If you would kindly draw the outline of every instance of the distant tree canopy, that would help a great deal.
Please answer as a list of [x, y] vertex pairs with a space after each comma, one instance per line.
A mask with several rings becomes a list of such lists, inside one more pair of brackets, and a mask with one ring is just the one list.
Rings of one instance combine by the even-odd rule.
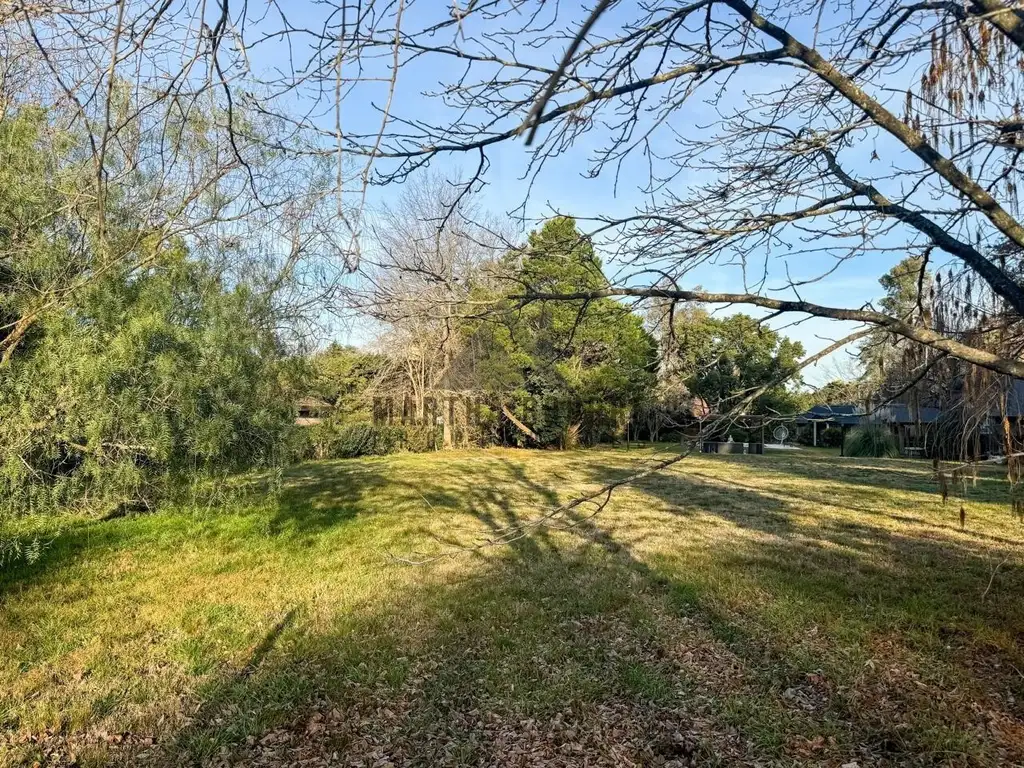
[[[309, 392], [338, 405], [334, 422], [368, 422], [368, 405], [374, 394], [418, 403], [422, 399], [468, 394], [483, 402], [480, 440], [528, 445], [569, 446], [625, 437], [628, 424], [633, 423], [632, 433], [654, 438], [665, 428], [694, 417], [693, 403], [703, 401], [715, 411], [726, 411], [752, 390], [768, 386], [745, 410], [754, 414], [790, 415], [805, 405], [792, 383], [804, 348], [746, 315], [715, 317], [698, 305], [676, 311], [672, 333], [662, 324], [653, 328], [659, 339], [646, 329], [642, 318], [624, 303], [608, 298], [553, 302], [521, 302], [523, 291], [569, 293], [592, 290], [606, 284], [600, 259], [572, 218], [556, 217], [529, 233], [522, 247], [509, 249], [491, 263], [482, 262], [460, 277], [460, 285], [472, 285], [472, 300], [491, 307], [482, 317], [450, 317], [436, 328], [435, 302], [416, 312], [395, 314], [394, 325], [422, 333], [385, 331], [379, 353], [333, 347], [313, 357], [314, 383]], [[428, 328], [435, 347], [423, 344], [423, 328]], [[420, 376], [426, 368], [441, 375]], [[451, 413], [442, 408], [442, 421]]]
[[372, 414], [372, 389], [387, 363], [382, 354], [364, 351], [352, 346], [343, 346], [335, 343], [310, 357], [308, 393], [331, 404], [350, 421], [369, 421]]
[[[655, 341], [644, 329], [641, 319], [623, 305], [611, 299], [518, 306], [514, 300], [506, 299], [499, 314], [473, 327], [471, 349], [477, 357], [476, 368], [481, 389], [490, 399], [507, 407], [547, 444], [570, 444], [577, 438], [589, 443], [619, 434], [631, 409], [642, 402], [654, 385], [657, 354]], [[524, 287], [573, 292], [605, 283], [601, 265], [590, 242], [582, 236], [571, 218], [559, 217], [549, 221], [540, 229], [531, 233], [524, 248], [506, 254], [503, 266], [513, 295]]]
[[674, 373], [682, 378], [690, 392], [706, 401], [712, 410], [720, 412], [727, 410], [753, 390], [766, 385], [771, 385], [764, 393], [760, 394], [746, 410], [754, 414], [793, 414], [803, 406], [802, 398], [793, 390], [791, 378], [797, 373], [800, 359], [804, 353], [803, 346], [766, 327], [753, 318], [741, 313], [717, 318], [698, 306], [681, 312], [676, 316], [674, 334], [669, 340], [673, 347], [668, 353], [675, 357]]
[[[923, 257], [911, 256], [903, 259], [878, 280], [885, 293], [878, 304], [888, 314], [908, 321], [917, 318], [927, 323], [931, 323], [931, 310], [934, 293], [934, 278]], [[879, 329], [872, 333], [859, 349], [859, 356], [863, 369], [863, 378], [868, 385], [874, 388], [881, 388], [894, 375], [899, 379], [902, 375], [899, 369], [905, 367], [908, 352], [916, 356], [919, 350], [918, 346], [895, 334]]]
[[859, 404], [863, 402], [867, 391], [863, 383], [856, 381], [851, 381], [840, 379], [835, 379], [827, 382], [813, 393], [810, 399], [815, 404], [835, 405], [842, 404]]

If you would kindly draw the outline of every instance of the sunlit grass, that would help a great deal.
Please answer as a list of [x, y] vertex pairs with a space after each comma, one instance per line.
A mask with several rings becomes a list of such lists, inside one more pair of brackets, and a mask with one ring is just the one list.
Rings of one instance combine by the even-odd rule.
[[121, 760], [173, 765], [267, 749], [265, 733], [294, 729], [325, 754], [362, 755], [369, 742], [388, 744], [395, 764], [488, 763], [514, 743], [609, 751], [603, 759], [670, 760], [679, 754], [727, 763], [786, 761], [987, 764], [1024, 760], [1024, 578], [1021, 523], [1010, 515], [1005, 482], [994, 467], [966, 487], [966, 528], [959, 529], [959, 498], [942, 504], [926, 462], [849, 459], [814, 451], [750, 457], [694, 457], [618, 493], [594, 521], [420, 567], [401, 566], [393, 557], [448, 552], [623, 474], [653, 452], [635, 448], [564, 453], [500, 450], [412, 455], [299, 465], [288, 472], [280, 489], [254, 480], [249, 495], [212, 507], [100, 522], [64, 523], [38, 562], [0, 574], [0, 760], [99, 763]]

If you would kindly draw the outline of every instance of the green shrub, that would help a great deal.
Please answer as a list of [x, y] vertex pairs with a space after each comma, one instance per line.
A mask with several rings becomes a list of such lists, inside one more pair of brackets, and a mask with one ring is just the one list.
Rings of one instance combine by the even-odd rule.
[[23, 344], [0, 373], [0, 517], [78, 511], [99, 515], [152, 508], [197, 478], [278, 464], [292, 417], [292, 398], [285, 383], [287, 363], [265, 317], [262, 301], [240, 286], [227, 288], [212, 272], [180, 251], [161, 254], [145, 274], [132, 277], [104, 275], [71, 307], [56, 307], [38, 316], [30, 343]]
[[377, 428], [395, 430], [399, 444], [397, 450], [402, 450], [410, 452], [426, 452], [436, 450], [442, 441], [439, 427], [428, 425], [420, 425], [418, 426], [398, 426]]
[[813, 428], [811, 424], [804, 424], [796, 427], [795, 429], [791, 430], [791, 440], [801, 445], [809, 446], [813, 445]]
[[868, 426], [854, 429], [849, 433], [845, 445], [845, 454], [854, 457], [899, 457], [899, 449], [895, 436], [885, 428], [880, 426]]
[[841, 427], [831, 426], [827, 426], [824, 430], [820, 430], [818, 436], [818, 442], [819, 446], [834, 448], [840, 447], [843, 442], [843, 433]]
[[[839, 448], [843, 443], [843, 435], [841, 427], [819, 422], [817, 430], [817, 447]], [[790, 429], [794, 441], [802, 445], [815, 446], [812, 423]]]
[[[101, 210], [81, 167], [81, 145], [38, 108], [11, 113], [6, 107], [0, 123], [0, 331], [5, 347], [0, 369], [0, 560], [31, 559], [33, 552], [6, 536], [27, 515], [60, 515], [74, 511], [101, 516], [149, 510], [196, 481], [240, 470], [277, 466], [292, 420], [291, 363], [276, 329], [281, 324], [262, 285], [252, 286], [238, 275], [226, 277], [218, 261], [211, 264], [183, 238], [171, 238], [122, 194], [103, 195]], [[140, 168], [139, 189], [148, 189], [152, 180]], [[105, 221], [104, 235], [92, 228]]]
[[437, 427], [417, 425], [375, 425], [371, 423], [345, 423], [328, 419], [321, 423], [303, 430], [295, 452], [298, 458], [331, 459], [386, 455], [401, 451], [420, 452], [435, 450], [440, 442]]

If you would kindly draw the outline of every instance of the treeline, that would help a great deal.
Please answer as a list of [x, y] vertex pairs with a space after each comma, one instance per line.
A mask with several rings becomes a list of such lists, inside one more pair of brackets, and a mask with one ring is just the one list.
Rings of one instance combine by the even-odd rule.
[[[275, 279], [259, 281], [254, 270], [228, 269], [235, 252], [211, 251], [200, 228], [175, 236], [172, 219], [160, 218], [119, 186], [95, 195], [94, 167], [79, 138], [61, 132], [42, 110], [26, 108], [5, 112], [0, 128], [0, 526], [34, 513], [79, 512], [102, 516], [149, 509], [235, 471], [283, 465], [297, 459], [489, 444], [568, 448], [626, 437], [665, 439], [689, 417], [729, 407], [748, 390], [794, 373], [801, 347], [743, 315], [716, 317], [697, 306], [674, 312], [651, 306], [643, 316], [613, 299], [571, 302], [524, 302], [523, 293], [587, 291], [607, 285], [601, 262], [571, 218], [553, 218], [518, 245], [487, 243], [462, 221], [437, 234], [438, 214], [410, 212], [384, 219], [378, 248], [392, 260], [364, 281], [374, 288], [357, 310], [377, 320], [381, 334], [369, 351], [332, 347], [311, 356], [286, 338], [287, 319], [273, 299], [295, 274], [290, 261]], [[792, 385], [776, 384], [753, 403], [753, 412], [785, 413], [800, 407]], [[373, 400], [386, 395], [411, 410], [410, 423], [374, 424]], [[314, 427], [296, 426], [297, 405], [303, 397], [325, 404], [330, 414]], [[230, 234], [233, 203], [215, 195], [205, 200]], [[454, 399], [479, 404], [475, 409], [430, 406]]]
[[[714, 316], [702, 307], [649, 306], [643, 315], [615, 300], [524, 302], [524, 294], [584, 292], [608, 285], [599, 258], [571, 218], [554, 218], [528, 236], [522, 247], [506, 249], [492, 261], [483, 256], [453, 280], [464, 293], [456, 311], [438, 315], [440, 298], [418, 312], [394, 313], [375, 351], [334, 346], [312, 357], [311, 396], [332, 406], [324, 422], [307, 430], [307, 456], [340, 457], [405, 448], [416, 450], [443, 446], [500, 445], [567, 448], [623, 439], [672, 439], [701, 419], [731, 408], [754, 389], [771, 384], [745, 411], [750, 414], [780, 416], [796, 413], [806, 405], [792, 378], [804, 349], [746, 315]], [[373, 413], [374, 400], [391, 399], [388, 422]], [[425, 269], [423, 253], [416, 254], [417, 273], [437, 274], [438, 269]], [[486, 305], [484, 314], [472, 309]]]

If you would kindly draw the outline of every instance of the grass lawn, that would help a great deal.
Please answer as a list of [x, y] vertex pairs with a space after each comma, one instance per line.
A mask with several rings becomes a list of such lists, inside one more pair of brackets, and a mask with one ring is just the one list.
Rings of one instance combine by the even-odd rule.
[[1005, 483], [993, 467], [967, 488], [966, 529], [960, 530], [958, 500], [941, 503], [928, 462], [844, 459], [826, 451], [692, 458], [617, 494], [602, 514], [565, 530], [546, 530], [507, 546], [412, 568], [390, 558], [470, 543], [588, 488], [621, 476], [654, 452], [633, 448], [556, 453], [503, 450], [442, 453], [305, 464], [288, 470], [278, 491], [260, 490], [207, 510], [176, 510], [104, 522], [65, 523], [37, 563], [0, 572], [0, 764], [263, 765], [351, 766], [450, 765], [993, 765], [1024, 763], [1024, 527], [1010, 512]]

